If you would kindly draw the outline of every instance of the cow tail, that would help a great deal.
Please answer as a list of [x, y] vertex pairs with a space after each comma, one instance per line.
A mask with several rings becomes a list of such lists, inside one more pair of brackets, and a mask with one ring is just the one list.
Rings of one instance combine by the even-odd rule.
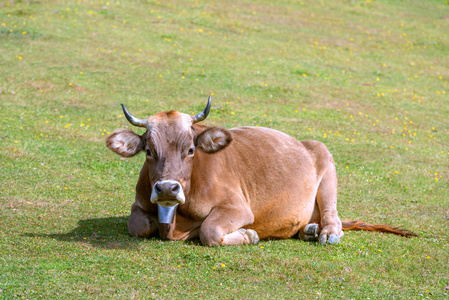
[[418, 235], [411, 231], [397, 227], [394, 227], [389, 225], [369, 224], [362, 221], [357, 220], [355, 221], [349, 220], [347, 221], [342, 221], [342, 230], [359, 230], [374, 231], [394, 234], [407, 237], [417, 237]]

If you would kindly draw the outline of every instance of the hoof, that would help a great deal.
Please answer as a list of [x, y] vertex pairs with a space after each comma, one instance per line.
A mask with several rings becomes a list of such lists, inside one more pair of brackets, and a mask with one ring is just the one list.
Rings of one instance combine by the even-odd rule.
[[319, 238], [319, 243], [323, 245], [326, 245], [327, 240], [327, 236], [325, 235], [321, 235]]
[[306, 225], [304, 228], [304, 234], [313, 236], [317, 237], [319, 235], [320, 231], [319, 225], [315, 223], [313, 223]]
[[299, 237], [301, 240], [310, 242], [314, 242], [318, 240], [318, 237], [316, 236], [301, 234], [300, 233]]
[[338, 244], [340, 240], [340, 237], [337, 235], [330, 235], [329, 240], [328, 238], [328, 243], [331, 244]]
[[243, 235], [247, 235], [253, 245], [258, 244], [260, 240], [260, 239], [256, 231], [255, 230], [249, 229], [240, 228], [238, 231]]
[[318, 224], [316, 223], [310, 223], [312, 224], [307, 224], [304, 228], [303, 232], [300, 232], [298, 236], [301, 239], [305, 241], [317, 241], [318, 239], [319, 233], [320, 235], [321, 230]]
[[252, 230], [253, 229], [248, 229], [246, 232], [246, 233], [251, 240], [251, 243], [254, 245], [259, 243], [260, 239], [256, 231]]
[[340, 240], [340, 237], [338, 235], [334, 234], [333, 234], [328, 237], [327, 235], [321, 235], [319, 238], [319, 243], [323, 245], [330, 244], [338, 244]]

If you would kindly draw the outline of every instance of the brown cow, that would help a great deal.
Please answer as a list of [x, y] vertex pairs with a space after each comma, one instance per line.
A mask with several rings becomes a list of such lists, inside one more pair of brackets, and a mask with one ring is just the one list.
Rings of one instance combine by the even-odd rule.
[[197, 124], [209, 115], [211, 101], [210, 96], [207, 105], [202, 113], [192, 116], [175, 111], [161, 112], [147, 119], [138, 119], [132, 116], [122, 103], [123, 112], [130, 123], [148, 129], [140, 136], [130, 130], [120, 129], [111, 133], [106, 140], [107, 147], [121, 156], [129, 157], [145, 150], [146, 158], [136, 188], [135, 202], [132, 206], [128, 227], [130, 235], [147, 238], [158, 232], [161, 237], [172, 240], [185, 240], [199, 237], [203, 245], [225, 245], [256, 244], [261, 239], [286, 239], [296, 235], [305, 240], [319, 240], [321, 244], [338, 243], [345, 229], [382, 231], [407, 236], [414, 236], [411, 232], [386, 225], [372, 225], [356, 221], [341, 222], [337, 213], [337, 180], [334, 160], [325, 145], [317, 141], [299, 141], [281, 132], [269, 128], [247, 127], [228, 129]]

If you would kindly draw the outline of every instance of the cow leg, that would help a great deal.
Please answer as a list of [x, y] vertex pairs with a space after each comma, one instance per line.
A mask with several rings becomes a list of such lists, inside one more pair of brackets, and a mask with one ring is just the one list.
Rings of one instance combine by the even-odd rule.
[[239, 208], [214, 208], [206, 219], [205, 219], [200, 228], [200, 239], [203, 245], [211, 246], [226, 245], [258, 244], [259, 240], [258, 234], [254, 230], [241, 228], [254, 222], [254, 217], [249, 207]]
[[128, 224], [128, 230], [131, 235], [135, 237], [149, 238], [151, 236], [159, 229], [156, 222], [151, 220], [150, 216], [143, 211], [139, 206], [133, 205], [132, 208], [130, 218]]
[[319, 234], [319, 242], [322, 244], [337, 244], [342, 236], [343, 236], [342, 225], [338, 215], [336, 207], [337, 203], [337, 180], [335, 166], [332, 157], [330, 163], [323, 177], [318, 188], [317, 195], [317, 202], [321, 217], [320, 224], [321, 231]]
[[257, 244], [259, 241], [259, 237], [256, 231], [249, 229], [240, 228], [240, 229], [224, 236], [221, 245], [232, 245], [251, 244]]

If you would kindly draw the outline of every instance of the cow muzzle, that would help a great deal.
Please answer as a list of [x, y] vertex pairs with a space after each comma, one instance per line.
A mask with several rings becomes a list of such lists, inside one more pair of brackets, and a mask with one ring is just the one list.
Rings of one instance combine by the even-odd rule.
[[166, 180], [162, 180], [164, 181], [159, 181], [154, 184], [150, 200], [153, 203], [157, 204], [158, 208], [158, 222], [162, 224], [170, 224], [173, 222], [177, 207], [180, 204], [185, 204], [185, 196], [181, 185], [178, 181]]
[[151, 203], [156, 203], [163, 207], [170, 207], [174, 206], [178, 204], [185, 204], [185, 197], [183, 189], [181, 185], [178, 181], [168, 180], [163, 180], [155, 183], [153, 187], [150, 199]]

